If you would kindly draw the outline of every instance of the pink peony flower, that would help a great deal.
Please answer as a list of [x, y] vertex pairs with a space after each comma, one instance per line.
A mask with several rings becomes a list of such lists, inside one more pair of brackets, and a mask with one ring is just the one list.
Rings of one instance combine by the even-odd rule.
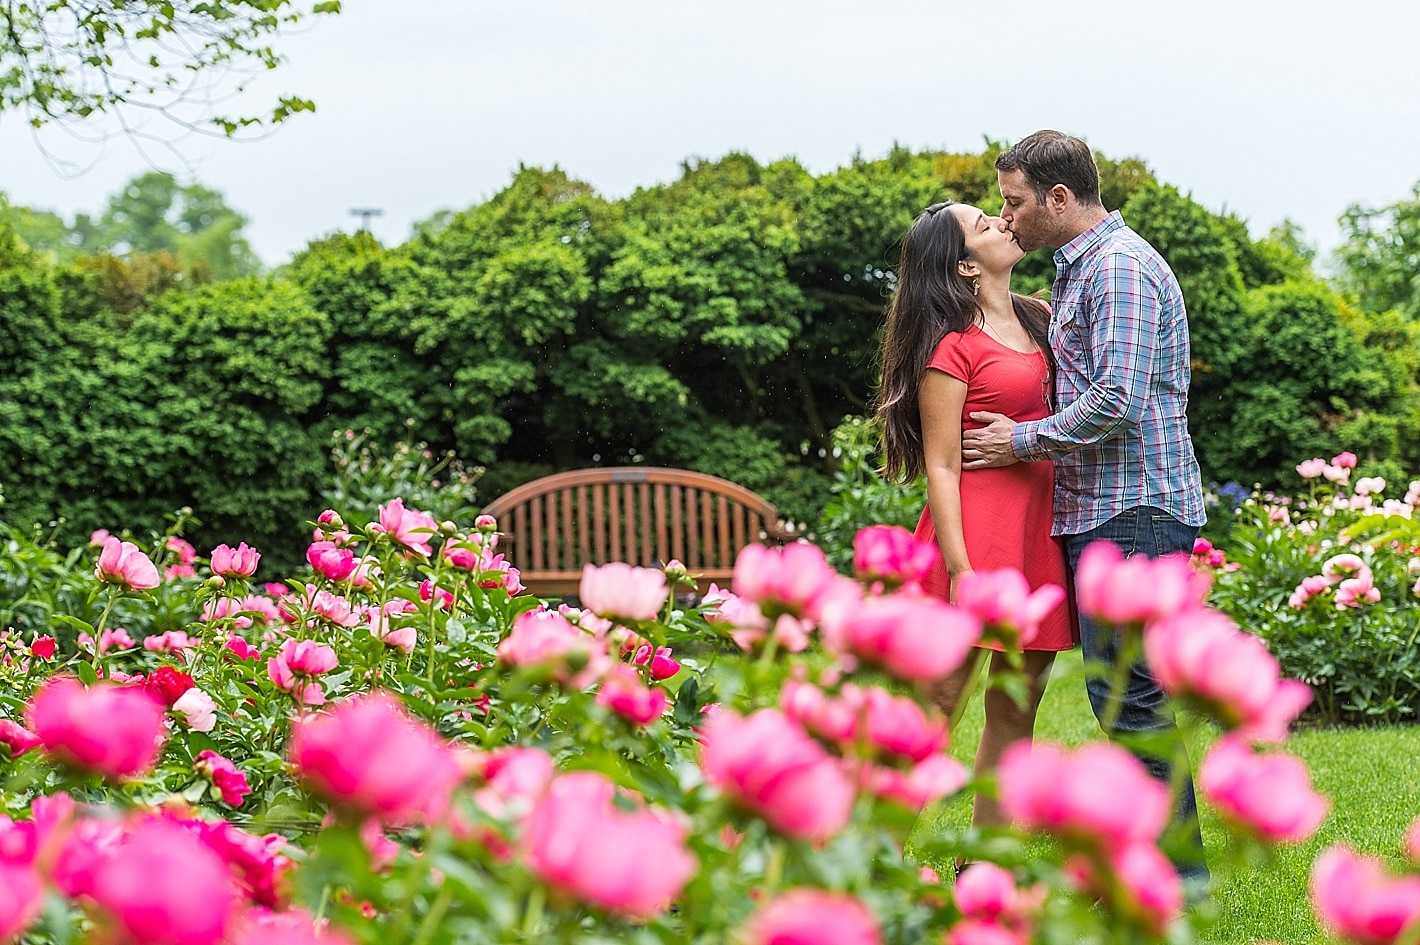
[[95, 571], [96, 576], [101, 582], [114, 584], [129, 590], [148, 590], [158, 587], [161, 582], [156, 566], [136, 545], [113, 537], [105, 539]]
[[704, 722], [701, 737], [701, 766], [708, 781], [782, 833], [799, 839], [822, 840], [837, 834], [848, 822], [854, 795], [853, 787], [839, 762], [824, 751], [804, 730], [776, 709], [761, 709], [746, 718], [724, 710]]
[[[858, 714], [859, 730], [855, 735], [855, 741], [878, 751], [916, 763], [941, 752], [947, 744], [946, 719], [939, 716], [930, 719], [921, 706], [912, 698], [895, 696], [881, 688], [871, 687], [861, 691], [861, 709]], [[857, 688], [845, 685], [844, 689], [851, 693]]]
[[1339, 484], [1346, 482], [1349, 478], [1350, 468], [1333, 464], [1328, 464], [1323, 467], [1322, 472], [1322, 476], [1332, 483]]
[[664, 573], [656, 569], [635, 567], [619, 562], [614, 562], [598, 567], [591, 564], [584, 565], [579, 590], [579, 598], [583, 607], [603, 617], [633, 622], [656, 620], [661, 606], [668, 600], [669, 590]]
[[1358, 463], [1358, 457], [1353, 452], [1345, 451], [1332, 458], [1331, 464], [1334, 466], [1347, 469], [1351, 469], [1356, 467]]
[[252, 902], [274, 908], [280, 903], [284, 878], [292, 863], [282, 852], [289, 842], [282, 835], [274, 833], [258, 836], [244, 831], [223, 820], [211, 821], [193, 821], [185, 822], [186, 827], [225, 862], [235, 878], [244, 896]]
[[935, 544], [918, 540], [913, 533], [899, 526], [877, 525], [861, 529], [854, 537], [854, 569], [858, 576], [868, 581], [882, 581], [892, 587], [919, 583], [940, 559], [940, 551]]
[[1152, 936], [1163, 936], [1169, 924], [1181, 915], [1184, 901], [1182, 883], [1174, 867], [1154, 843], [1139, 841], [1105, 852], [1102, 865], [1096, 858], [1077, 854], [1066, 862], [1067, 873], [1075, 886], [1082, 891], [1098, 896], [1111, 905], [1117, 913], [1132, 919]]
[[196, 559], [196, 550], [189, 542], [177, 536], [169, 536], [166, 541], [166, 547], [175, 552], [175, 562], [167, 567], [166, 572], [167, 579], [173, 579], [181, 577], [195, 577], [195, 570], [192, 566]]
[[291, 672], [299, 675], [314, 676], [326, 673], [337, 667], [338, 663], [337, 655], [331, 646], [311, 640], [300, 640], [288, 639], [282, 643], [280, 655]]
[[104, 655], [114, 650], [125, 650], [134, 648], [137, 644], [123, 627], [105, 628], [100, 634], [97, 646], [97, 651], [100, 655]]
[[1065, 590], [1057, 585], [1044, 585], [1032, 592], [1024, 575], [1011, 567], [1003, 570], [974, 571], [962, 577], [957, 586], [957, 605], [974, 614], [984, 626], [988, 638], [998, 639], [1009, 648], [1016, 649], [1029, 645], [1038, 634], [1041, 621], [1065, 600]]
[[819, 599], [840, 577], [828, 562], [822, 550], [816, 546], [805, 542], [794, 542], [779, 549], [755, 543], [745, 546], [736, 558], [732, 583], [734, 595], [758, 605], [764, 614], [772, 619], [785, 612], [810, 620], [817, 620], [819, 615]]
[[318, 794], [337, 805], [393, 823], [441, 819], [449, 806], [451, 790], [462, 779], [463, 771], [448, 745], [428, 725], [411, 717], [394, 697], [375, 691], [344, 701], [326, 713], [299, 718], [293, 725], [289, 753], [299, 778]]
[[185, 631], [175, 630], [145, 637], [143, 641], [143, 648], [150, 652], [166, 653], [181, 656], [188, 650], [198, 648], [199, 640], [190, 637]]
[[1312, 790], [1306, 766], [1294, 757], [1283, 754], [1257, 755], [1242, 741], [1234, 737], [1224, 737], [1215, 743], [1201, 764], [1199, 775], [1199, 791], [1229, 822], [1269, 843], [1296, 843], [1311, 836], [1325, 818], [1330, 803]]
[[148, 772], [155, 764], [165, 738], [164, 706], [142, 689], [123, 687], [101, 682], [87, 689], [75, 679], [61, 676], [50, 679], [31, 698], [26, 714], [29, 727], [42, 742], [45, 750], [64, 762], [100, 773], [109, 778], [120, 779]]
[[233, 807], [241, 806], [245, 796], [252, 792], [245, 775], [228, 759], [210, 750], [203, 750], [197, 757], [194, 763], [195, 770], [209, 781], [218, 789], [224, 803]]
[[510, 633], [497, 647], [498, 659], [507, 665], [520, 667], [535, 666], [545, 667], [555, 672], [560, 680], [569, 678], [572, 667], [590, 667], [592, 676], [598, 675], [607, 660], [606, 641], [580, 630], [559, 613], [548, 611], [529, 611], [516, 618]]
[[49, 659], [53, 657], [56, 647], [56, 642], [54, 637], [45, 635], [38, 637], [32, 641], [29, 647], [29, 651], [31, 655], [41, 659]]
[[233, 635], [228, 637], [223, 646], [235, 656], [243, 661], [260, 657], [260, 651], [240, 636]]
[[830, 648], [850, 652], [868, 662], [881, 666], [897, 678], [910, 681], [932, 681], [947, 675], [960, 666], [981, 635], [982, 629], [979, 619], [967, 611], [930, 597], [899, 593], [865, 600], [841, 630], [828, 634]]
[[914, 810], [920, 810], [929, 803], [954, 794], [964, 786], [968, 779], [967, 771], [958, 761], [944, 754], [934, 754], [917, 763], [907, 770], [868, 762], [863, 765], [859, 778], [862, 788], [876, 796]]
[[224, 861], [181, 825], [162, 817], [142, 817], [132, 820], [122, 841], [104, 855], [94, 868], [86, 894], [132, 941], [149, 945], [216, 945], [221, 941], [239, 905], [239, 892]]
[[1082, 554], [1076, 572], [1075, 583], [1080, 611], [1106, 623], [1122, 626], [1136, 626], [1201, 607], [1209, 588], [1209, 580], [1192, 566], [1189, 556], [1180, 554], [1151, 558], [1140, 556], [1126, 558], [1118, 547], [1109, 541], [1091, 543]]
[[379, 508], [379, 522], [370, 526], [371, 531], [387, 533], [392, 539], [418, 554], [427, 557], [433, 552], [429, 542], [438, 531], [438, 524], [428, 513], [405, 508], [402, 498], [396, 498], [389, 503]]
[[1328, 465], [1324, 459], [1318, 458], [1313, 458], [1302, 462], [1295, 467], [1298, 474], [1305, 479], [1316, 479], [1321, 477], [1325, 469]]
[[17, 758], [42, 744], [42, 740], [32, 732], [13, 720], [0, 718], [0, 745], [5, 746], [11, 759]]
[[523, 840], [528, 865], [543, 882], [568, 895], [602, 909], [636, 919], [647, 919], [665, 910], [699, 867], [686, 845], [687, 827], [666, 815], [642, 807], [627, 811], [615, 803], [616, 787], [608, 778], [593, 772], [573, 772], [554, 779], [526, 820]]
[[43, 889], [39, 876], [30, 862], [19, 862], [0, 856], [0, 905], [0, 942], [15, 942], [37, 917], [43, 904]]
[[1371, 572], [1368, 570], [1358, 576], [1340, 581], [1336, 590], [1334, 601], [1337, 610], [1344, 610], [1358, 607], [1364, 602], [1378, 602], [1381, 598], [1380, 590], [1374, 587]]
[[189, 689], [176, 700], [172, 707], [173, 712], [182, 717], [189, 730], [200, 732], [211, 732], [216, 726], [216, 705], [211, 696], [196, 687]]
[[366, 614], [371, 635], [381, 640], [385, 645], [398, 650], [407, 655], [413, 652], [417, 642], [417, 629], [414, 625], [396, 626], [392, 618], [398, 615], [411, 612], [416, 609], [412, 602], [396, 599], [388, 602], [383, 609], [371, 608]]
[[1046, 743], [1018, 742], [1007, 748], [996, 771], [1002, 812], [1024, 828], [1054, 833], [1076, 846], [1091, 849], [1117, 850], [1133, 843], [1156, 840], [1170, 816], [1167, 787], [1153, 778], [1137, 758], [1111, 743], [1092, 743], [1072, 753]]
[[1238, 630], [1224, 614], [1209, 610], [1201, 610], [1152, 625], [1144, 634], [1144, 654], [1160, 685], [1170, 695], [1191, 700], [1243, 738], [1265, 741], [1281, 741], [1289, 726], [1311, 700], [1311, 689], [1301, 682], [1281, 678], [1279, 664], [1259, 638]]
[[780, 895], [763, 906], [752, 916], [744, 930], [742, 937], [746, 945], [881, 945], [883, 940], [877, 920], [867, 906], [852, 896], [815, 889], [804, 888], [791, 890]]
[[1390, 877], [1380, 860], [1359, 855], [1344, 845], [1335, 845], [1324, 851], [1313, 864], [1310, 883], [1310, 894], [1314, 910], [1322, 924], [1335, 935], [1358, 945], [1392, 945], [1402, 934], [1420, 921], [1420, 876]]
[[644, 644], [638, 648], [633, 656], [632, 661], [635, 665], [649, 665], [649, 673], [652, 679], [660, 681], [671, 678], [678, 674], [681, 668], [680, 663], [673, 658], [671, 647], [657, 647], [653, 649], [650, 644]]
[[323, 540], [314, 542], [308, 548], [306, 554], [307, 561], [316, 573], [332, 581], [345, 581], [356, 571], [357, 564], [353, 550], [339, 547], [333, 542]]
[[244, 542], [240, 542], [238, 547], [234, 549], [224, 543], [213, 549], [210, 558], [211, 569], [214, 574], [225, 577], [251, 578], [256, 570], [261, 556], [259, 552], [249, 546]]
[[661, 717], [671, 702], [662, 688], [645, 686], [636, 672], [624, 664], [616, 664], [603, 677], [596, 699], [598, 704], [605, 706], [639, 726], [647, 725]]

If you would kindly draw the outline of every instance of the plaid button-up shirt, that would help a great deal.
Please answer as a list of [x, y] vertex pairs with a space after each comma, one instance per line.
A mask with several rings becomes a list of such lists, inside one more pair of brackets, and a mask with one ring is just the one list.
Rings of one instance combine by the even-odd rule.
[[1042, 420], [1016, 424], [1012, 447], [1019, 460], [1055, 462], [1054, 535], [1081, 534], [1139, 505], [1162, 508], [1187, 525], [1202, 525], [1205, 519], [1201, 479], [1185, 417], [1190, 376], [1190, 345], [1184, 300], [1176, 277], [1162, 257], [1115, 212], [1054, 253], [1058, 273], [1053, 287], [1050, 341], [1058, 366], [1055, 383], [1056, 413]]

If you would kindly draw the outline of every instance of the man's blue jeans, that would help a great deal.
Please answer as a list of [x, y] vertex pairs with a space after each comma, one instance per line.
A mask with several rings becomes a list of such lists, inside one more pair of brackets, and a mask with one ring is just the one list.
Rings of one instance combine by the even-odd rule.
[[[1191, 553], [1198, 529], [1183, 524], [1162, 509], [1144, 506], [1128, 510], [1085, 533], [1065, 536], [1068, 561], [1073, 575], [1083, 550], [1095, 541], [1108, 540], [1118, 546], [1126, 557], [1141, 555], [1153, 557], [1175, 552]], [[1174, 717], [1158, 684], [1141, 659], [1132, 664], [1114, 731], [1120, 735], [1176, 732]], [[1088, 674], [1086, 683], [1090, 702], [1097, 719], [1105, 719], [1110, 695], [1110, 677], [1119, 647], [1119, 634], [1081, 614], [1079, 619], [1082, 648]], [[1188, 849], [1187, 853], [1175, 850], [1175, 864], [1181, 876], [1190, 882], [1205, 881], [1208, 876], [1198, 818], [1198, 809], [1191, 772], [1184, 774], [1171, 831]], [[1181, 744], [1172, 758], [1138, 755], [1153, 776], [1169, 784], [1174, 758], [1187, 767], [1188, 761]]]

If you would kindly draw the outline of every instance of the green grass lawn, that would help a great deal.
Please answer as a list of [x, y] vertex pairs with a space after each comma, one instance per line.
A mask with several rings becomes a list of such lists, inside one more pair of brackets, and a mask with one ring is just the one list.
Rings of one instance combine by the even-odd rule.
[[[1266, 941], [1296, 945], [1324, 945], [1330, 940], [1318, 926], [1306, 897], [1311, 864], [1319, 851], [1334, 843], [1344, 842], [1364, 853], [1385, 856], [1398, 866], [1402, 861], [1399, 849], [1404, 829], [1420, 812], [1420, 726], [1306, 731], [1294, 733], [1284, 748], [1308, 764], [1315, 789], [1332, 800], [1331, 813], [1313, 838], [1295, 847], [1281, 848], [1263, 861], [1229, 869], [1229, 851], [1224, 850], [1225, 834], [1213, 812], [1203, 804], [1202, 825], [1209, 861], [1214, 870], [1217, 919], [1203, 938], [1218, 945], [1245, 945]], [[1038, 718], [1037, 738], [1076, 746], [1100, 736], [1086, 697], [1079, 650], [1059, 657]], [[952, 753], [970, 766], [982, 725], [981, 701], [977, 695], [953, 736]], [[960, 798], [925, 812], [916, 832], [931, 832], [936, 826], [965, 827], [970, 819], [970, 805]], [[1195, 774], [1200, 756], [1218, 733], [1207, 727], [1190, 748]]]

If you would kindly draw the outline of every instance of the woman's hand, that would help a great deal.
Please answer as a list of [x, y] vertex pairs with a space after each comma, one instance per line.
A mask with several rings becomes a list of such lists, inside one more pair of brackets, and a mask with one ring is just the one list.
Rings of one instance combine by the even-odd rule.
[[958, 600], [958, 593], [959, 583], [963, 577], [974, 573], [974, 569], [969, 568], [957, 573], [949, 575], [950, 582], [949, 595], [949, 603], [956, 604]]

